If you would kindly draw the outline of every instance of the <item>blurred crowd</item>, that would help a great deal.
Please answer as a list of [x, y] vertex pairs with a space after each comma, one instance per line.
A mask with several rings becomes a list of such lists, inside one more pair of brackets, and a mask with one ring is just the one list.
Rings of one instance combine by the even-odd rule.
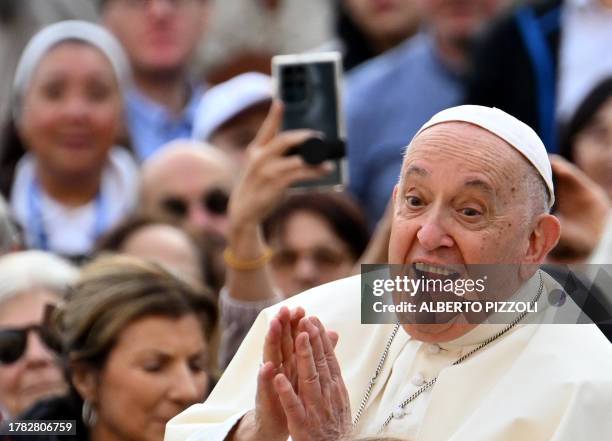
[[[0, 5], [0, 119], [0, 419], [77, 420], [77, 439], [162, 441], [166, 422], [191, 404], [205, 399], [261, 310], [299, 292], [359, 272], [361, 263], [386, 263], [392, 205], [388, 203], [399, 175], [402, 153], [420, 126], [439, 110], [463, 103], [500, 107], [535, 128], [551, 155], [557, 195], [554, 211], [562, 223], [562, 238], [549, 257], [550, 263], [609, 263], [612, 256], [612, 222], [608, 217], [612, 186], [612, 1], [602, 0], [107, 0], [1, 0]], [[269, 59], [275, 54], [339, 50], [343, 58], [348, 181], [345, 189], [296, 189], [296, 184], [328, 174], [328, 165], [311, 166], [289, 151], [313, 135], [309, 130], [281, 132], [283, 108], [274, 98]]]

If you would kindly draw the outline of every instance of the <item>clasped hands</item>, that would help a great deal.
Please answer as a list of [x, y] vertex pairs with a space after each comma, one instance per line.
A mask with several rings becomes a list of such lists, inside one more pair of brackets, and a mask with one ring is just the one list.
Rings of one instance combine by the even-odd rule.
[[348, 392], [342, 378], [340, 367], [334, 351], [339, 336], [334, 332], [326, 330], [317, 317], [305, 317], [305, 311], [301, 308], [290, 310], [284, 306], [271, 321], [264, 343], [263, 363], [258, 374], [256, 408], [244, 416], [233, 436], [233, 440], [285, 441], [289, 435], [293, 441], [340, 441], [348, 439], [351, 429], [351, 413]]

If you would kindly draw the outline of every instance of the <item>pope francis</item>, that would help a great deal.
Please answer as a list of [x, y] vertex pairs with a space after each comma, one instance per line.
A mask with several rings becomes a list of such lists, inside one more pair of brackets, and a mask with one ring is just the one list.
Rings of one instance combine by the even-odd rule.
[[366, 325], [360, 324], [360, 276], [344, 279], [304, 292], [262, 312], [206, 403], [194, 405], [168, 422], [165, 441], [199, 440], [318, 441], [352, 440], [364, 436], [393, 436], [407, 440], [430, 441], [612, 441], [612, 347], [594, 324], [546, 324], [553, 309], [545, 299], [559, 285], [538, 267], [558, 240], [561, 225], [549, 212], [554, 200], [551, 167], [543, 144], [529, 127], [498, 109], [475, 106], [461, 106], [441, 111], [423, 126], [409, 145], [393, 197], [394, 206], [388, 262], [418, 266], [425, 271], [438, 272], [449, 265], [488, 264], [513, 264], [507, 287], [515, 294], [538, 304], [538, 312], [519, 315], [509, 324], [470, 324], [452, 320], [442, 324]]

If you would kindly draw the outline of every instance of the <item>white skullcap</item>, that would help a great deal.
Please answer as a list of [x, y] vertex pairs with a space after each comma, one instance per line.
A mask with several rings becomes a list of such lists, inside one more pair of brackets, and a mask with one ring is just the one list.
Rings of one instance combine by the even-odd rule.
[[196, 111], [194, 126], [192, 137], [196, 139], [206, 141], [220, 127], [243, 111], [260, 103], [272, 100], [272, 84], [271, 77], [260, 73], [248, 72], [237, 76], [206, 91]]
[[448, 122], [467, 122], [487, 130], [505, 141], [523, 155], [536, 169], [546, 184], [549, 196], [549, 209], [553, 205], [555, 200], [551, 166], [546, 149], [539, 137], [531, 127], [505, 112], [499, 109], [475, 105], [463, 105], [446, 109], [438, 113], [422, 126], [415, 136], [415, 138], [426, 129], [438, 124]]
[[12, 106], [13, 116], [16, 121], [21, 113], [22, 100], [38, 65], [44, 56], [57, 45], [68, 40], [77, 40], [88, 44], [100, 50], [107, 58], [113, 67], [119, 86], [123, 90], [130, 86], [131, 74], [129, 62], [121, 45], [111, 33], [102, 27], [93, 23], [77, 20], [68, 20], [55, 23], [45, 27], [32, 37], [22, 54], [17, 67], [13, 84]]

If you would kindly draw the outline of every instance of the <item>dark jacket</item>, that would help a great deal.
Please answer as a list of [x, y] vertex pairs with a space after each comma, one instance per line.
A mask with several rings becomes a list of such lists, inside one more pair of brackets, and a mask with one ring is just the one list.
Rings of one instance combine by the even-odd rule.
[[521, 6], [492, 26], [475, 47], [472, 71], [468, 83], [466, 103], [497, 107], [509, 113], [532, 127], [541, 137], [549, 151], [557, 152], [555, 114], [555, 104], [561, 31], [560, 24], [561, 0], [544, 0], [531, 5]]
[[31, 434], [10, 436], [10, 435], [0, 436], [0, 441], [89, 441], [89, 429], [83, 424], [81, 416], [81, 410], [82, 404], [81, 400], [71, 395], [43, 400], [36, 404], [29, 410], [17, 418], [17, 421], [65, 420], [73, 420], [76, 424], [76, 435], [59, 435], [55, 434], [37, 435]]

